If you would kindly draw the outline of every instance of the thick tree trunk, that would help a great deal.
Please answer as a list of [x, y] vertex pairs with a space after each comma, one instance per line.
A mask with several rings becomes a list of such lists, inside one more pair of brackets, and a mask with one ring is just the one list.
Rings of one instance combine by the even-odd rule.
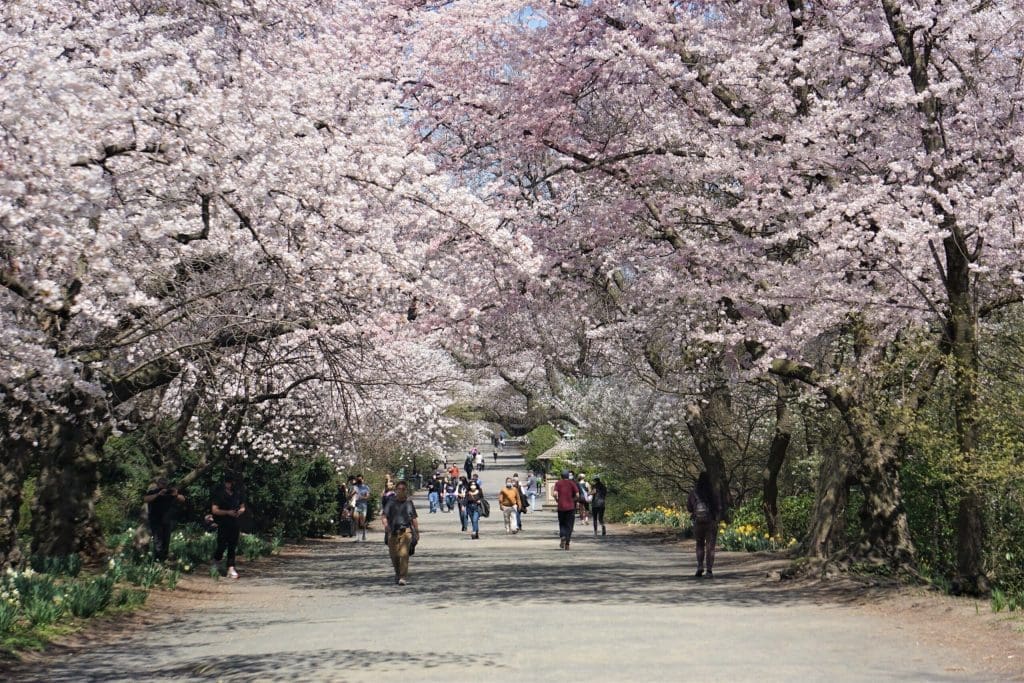
[[60, 424], [56, 442], [53, 447], [43, 451], [43, 460], [32, 505], [31, 533], [33, 554], [48, 556], [64, 556], [80, 553], [89, 558], [99, 558], [106, 552], [102, 534], [94, 513], [94, 506], [99, 484], [99, 469], [102, 445], [106, 432], [106, 427], [96, 427], [93, 419], [97, 416], [85, 411], [74, 414], [76, 419], [63, 419]]
[[861, 483], [864, 499], [860, 514], [864, 538], [853, 550], [853, 559], [886, 565], [895, 570], [915, 573], [915, 549], [911, 538], [899, 483], [900, 456], [896, 445], [880, 426], [865, 418], [857, 409], [845, 413], [858, 460], [855, 475]]
[[26, 453], [16, 448], [8, 448], [0, 462], [0, 571], [12, 567], [18, 568], [24, 559], [19, 545], [18, 534], [18, 527], [20, 519], [20, 507], [22, 503], [22, 491], [26, 475]]
[[699, 405], [693, 404], [687, 407], [686, 423], [704, 468], [708, 473], [721, 501], [724, 515], [731, 502], [727, 472], [723, 455], [712, 437], [705, 421], [703, 412]]
[[[973, 464], [980, 434], [978, 374], [980, 365], [975, 308], [971, 288], [970, 266], [980, 252], [980, 243], [971, 252], [956, 226], [952, 225], [951, 233], [944, 241], [947, 268], [946, 286], [949, 303], [947, 341], [953, 361], [955, 415], [960, 454], [968, 465]], [[959, 591], [976, 595], [986, 594], [990, 587], [984, 572], [985, 528], [983, 512], [985, 499], [975, 488], [974, 481], [966, 481], [967, 493], [961, 498], [957, 518], [957, 573], [955, 584]]]
[[29, 464], [39, 451], [55, 440], [54, 426], [44, 414], [27, 405], [11, 406], [0, 415], [21, 415], [16, 424], [5, 421], [1, 424], [0, 447], [3, 455], [0, 459], [0, 570], [20, 567], [26, 558], [19, 542], [18, 531], [24, 486], [28, 473]]
[[823, 456], [820, 467], [814, 508], [812, 513], [809, 531], [804, 543], [805, 553], [808, 557], [824, 560], [847, 546], [846, 525], [846, 510], [848, 499], [851, 462], [849, 451], [830, 449]]

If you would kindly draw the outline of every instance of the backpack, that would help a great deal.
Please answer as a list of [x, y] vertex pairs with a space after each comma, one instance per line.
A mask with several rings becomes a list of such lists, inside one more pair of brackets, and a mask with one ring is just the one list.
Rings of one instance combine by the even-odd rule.
[[489, 503], [486, 498], [481, 498], [480, 502], [481, 510], [481, 515], [486, 518], [490, 516], [490, 507]]
[[693, 511], [694, 520], [699, 523], [705, 523], [711, 521], [711, 512], [708, 506], [699, 496], [695, 496], [694, 513]]

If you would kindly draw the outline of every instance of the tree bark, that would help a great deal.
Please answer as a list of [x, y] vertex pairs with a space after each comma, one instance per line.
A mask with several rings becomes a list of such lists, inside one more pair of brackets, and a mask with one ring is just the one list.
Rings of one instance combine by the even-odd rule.
[[915, 553], [900, 489], [899, 474], [900, 457], [896, 442], [861, 409], [852, 409], [844, 414], [858, 458], [855, 475], [860, 482], [865, 499], [860, 514], [864, 537], [854, 550], [854, 559], [888, 566], [894, 570], [915, 573]]
[[804, 543], [805, 553], [808, 557], [825, 560], [847, 546], [846, 526], [846, 511], [849, 489], [849, 478], [851, 467], [851, 458], [848, 450], [830, 448], [823, 456], [819, 472], [815, 502], [808, 535]]
[[40, 451], [42, 461], [32, 508], [31, 532], [32, 536], [32, 553], [47, 556], [66, 556], [79, 553], [90, 559], [100, 558], [105, 552], [105, 546], [94, 508], [100, 479], [99, 467], [103, 442], [109, 430], [103, 406], [97, 406], [89, 397], [79, 395], [69, 399], [66, 404], [69, 409], [78, 404], [79, 409], [62, 416], [56, 424], [56, 437], [53, 445]]
[[773, 537], [784, 532], [778, 507], [778, 477], [787, 455], [792, 438], [793, 422], [787, 399], [790, 393], [785, 385], [785, 380], [778, 380], [777, 385], [776, 414], [776, 425], [765, 468], [762, 472], [763, 482], [762, 504], [768, 532]]
[[723, 454], [713, 438], [706, 423], [704, 412], [698, 404], [692, 404], [686, 408], [686, 423], [705, 470], [709, 475], [721, 502], [723, 516], [728, 509], [731, 501], [728, 477]]
[[[975, 306], [971, 284], [970, 266], [981, 250], [980, 238], [972, 251], [960, 231], [954, 224], [949, 226], [952, 232], [944, 241], [946, 268], [945, 284], [949, 303], [946, 341], [953, 360], [954, 390], [954, 403], [959, 449], [962, 457], [968, 465], [973, 464], [980, 434], [978, 373], [980, 365]], [[991, 589], [983, 567], [985, 546], [984, 499], [972, 480], [965, 483], [966, 491], [959, 503], [957, 519], [957, 575], [954, 582], [956, 590], [973, 595], [985, 595]]]
[[0, 460], [0, 570], [20, 567], [25, 561], [24, 549], [20, 547], [18, 532], [21, 506], [23, 502], [23, 489], [28, 473], [28, 467], [33, 455], [40, 447], [53, 441], [52, 425], [44, 415], [26, 404], [18, 406], [7, 406], [0, 416], [21, 415], [21, 419], [15, 425], [5, 419], [2, 425], [2, 440], [3, 456]]

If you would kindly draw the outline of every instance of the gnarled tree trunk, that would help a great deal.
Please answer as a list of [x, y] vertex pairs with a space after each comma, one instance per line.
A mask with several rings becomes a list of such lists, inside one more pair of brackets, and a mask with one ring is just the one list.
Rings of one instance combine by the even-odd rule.
[[857, 408], [843, 412], [856, 451], [857, 463], [854, 474], [861, 483], [864, 499], [860, 514], [864, 538], [853, 550], [853, 559], [886, 565], [895, 570], [916, 573], [914, 566], [916, 552], [911, 538], [899, 481], [900, 456], [895, 437], [869, 417], [863, 409]]
[[846, 528], [846, 510], [849, 492], [849, 478], [851, 467], [850, 451], [830, 448], [823, 456], [820, 467], [814, 506], [808, 535], [804, 543], [805, 554], [809, 557], [823, 560], [844, 549], [847, 543]]
[[80, 553], [90, 558], [103, 556], [105, 546], [94, 509], [99, 483], [99, 469], [103, 443], [109, 430], [105, 418], [106, 410], [87, 397], [77, 396], [66, 401], [69, 408], [77, 405], [79, 409], [61, 417], [53, 446], [41, 451], [42, 463], [32, 507], [32, 553], [47, 556], [64, 556]]

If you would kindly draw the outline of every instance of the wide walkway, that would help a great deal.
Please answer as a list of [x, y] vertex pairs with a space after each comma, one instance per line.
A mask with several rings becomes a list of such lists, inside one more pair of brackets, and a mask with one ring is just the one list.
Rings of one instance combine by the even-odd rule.
[[[505, 536], [496, 502], [478, 541], [460, 533], [457, 514], [427, 514], [424, 500], [420, 507], [423, 534], [407, 587], [396, 587], [380, 532], [372, 533], [371, 542], [357, 543], [347, 539], [313, 544], [307, 555], [252, 568], [203, 609], [170, 617], [166, 622], [64, 658], [25, 678], [42, 681], [185, 680], [470, 681], [819, 681], [962, 681], [983, 678], [963, 670], [954, 653], [917, 643], [913, 635], [857, 609], [818, 603], [797, 591], [774, 589], [757, 580], [744, 555], [722, 555], [714, 582], [694, 580], [691, 557], [651, 537], [622, 532], [600, 539], [579, 532], [571, 551], [559, 551], [555, 515], [549, 510], [528, 513], [521, 535]], [[505, 475], [523, 466], [515, 453], [506, 453], [500, 468], [486, 469], [483, 480], [492, 500]]]

